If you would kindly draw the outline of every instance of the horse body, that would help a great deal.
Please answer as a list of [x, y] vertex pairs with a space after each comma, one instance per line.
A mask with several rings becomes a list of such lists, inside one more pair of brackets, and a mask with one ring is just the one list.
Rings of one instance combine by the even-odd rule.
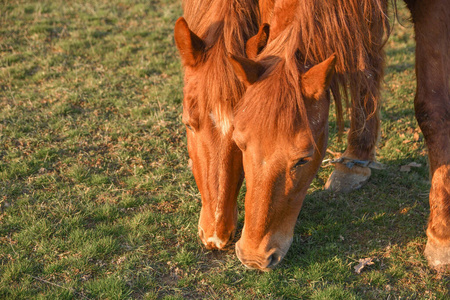
[[[247, 185], [245, 222], [241, 239], [236, 245], [237, 255], [245, 265], [264, 270], [275, 266], [286, 253], [292, 239], [294, 226], [308, 187], [318, 170], [325, 153], [328, 135], [329, 86], [340, 108], [340, 88], [348, 86], [356, 108], [364, 107], [363, 112], [371, 115], [373, 127], [352, 136], [368, 140], [376, 139], [378, 127], [377, 111], [379, 76], [382, 72], [382, 57], [381, 50], [384, 31], [379, 28], [387, 28], [385, 17], [385, 7], [376, 0], [363, 2], [351, 1], [320, 2], [309, 0], [305, 1], [279, 1], [274, 4], [268, 44], [255, 61], [232, 58], [237, 75], [249, 87], [236, 109], [234, 123], [234, 139], [242, 151]], [[364, 143], [349, 148], [358, 156], [374, 157], [374, 140], [371, 146]], [[257, 80], [246, 82], [255, 71]], [[354, 122], [356, 128], [360, 121], [360, 115]], [[360, 97], [363, 90], [367, 95]], [[337, 74], [332, 76], [336, 68]]]
[[185, 80], [183, 106], [183, 120], [187, 128], [188, 153], [191, 159], [194, 176], [202, 197], [202, 208], [199, 221], [199, 236], [208, 249], [222, 249], [234, 235], [237, 219], [236, 199], [243, 179], [242, 166], [242, 155], [231, 138], [232, 130], [233, 107], [244, 92], [244, 87], [234, 74], [227, 57], [229, 53], [245, 55], [245, 41], [257, 33], [259, 14], [255, 0], [226, 1], [208, 0], [187, 0], [183, 2], [184, 18], [180, 18], [175, 25], [175, 41], [180, 52], [185, 71]]
[[[267, 270], [278, 264], [289, 249], [296, 221], [308, 188], [320, 165], [327, 145], [329, 104], [332, 93], [337, 109], [338, 124], [342, 128], [342, 99], [351, 98], [351, 125], [345, 157], [361, 160], [375, 160], [375, 148], [379, 132], [380, 83], [382, 79], [384, 60], [383, 46], [389, 33], [389, 24], [386, 16], [387, 0], [338, 0], [334, 1], [294, 0], [260, 0], [259, 5], [254, 1], [205, 1], [193, 0], [184, 2], [185, 19], [178, 20], [175, 29], [175, 39], [185, 67], [185, 82], [183, 106], [183, 121], [187, 127], [188, 150], [193, 163], [193, 172], [202, 197], [202, 207], [199, 223], [199, 236], [207, 248], [222, 249], [232, 237], [236, 226], [236, 199], [242, 180], [242, 168], [246, 176], [245, 221], [241, 238], [236, 245], [237, 256], [247, 267]], [[415, 101], [416, 117], [428, 145], [432, 183], [430, 198], [430, 217], [427, 231], [428, 241], [425, 253], [431, 267], [444, 268], [450, 266], [450, 98], [449, 94], [450, 54], [450, 7], [446, 0], [405, 0], [412, 13], [416, 35], [416, 57], [417, 91]], [[329, 189], [346, 192], [360, 187], [370, 176], [370, 168], [355, 166], [351, 169], [339, 163], [325, 186]], [[256, 35], [259, 20], [270, 23], [270, 36], [268, 25], [263, 25]]]
[[[293, 65], [289, 67], [289, 61], [269, 57], [268, 61], [258, 62], [265, 71], [260, 75], [262, 79], [250, 85], [243, 99], [236, 109], [234, 138], [242, 151], [247, 185], [247, 191], [245, 199], [245, 220], [241, 238], [236, 245], [236, 252], [240, 260], [248, 267], [266, 270], [278, 264], [286, 253], [291, 243], [295, 224], [308, 188], [320, 165], [326, 149], [328, 134], [328, 120], [329, 96], [324, 89], [329, 83], [336, 57], [332, 56], [320, 65], [316, 66], [298, 78]], [[308, 83], [305, 90], [299, 90], [298, 79]], [[283, 101], [285, 105], [276, 107], [278, 101]], [[251, 72], [251, 65], [242, 69]], [[302, 99], [298, 104], [295, 94]], [[259, 67], [252, 70], [257, 72]], [[245, 64], [244, 60], [239, 64]]]
[[[254, 61], [232, 56], [233, 65], [238, 77], [249, 86], [235, 113], [234, 138], [242, 151], [247, 184], [245, 223], [241, 239], [236, 245], [236, 252], [241, 261], [249, 267], [264, 270], [274, 267], [282, 258], [289, 247], [295, 223], [308, 187], [319, 167], [326, 145], [329, 94], [325, 92], [329, 87], [334, 96], [340, 114], [340, 89], [348, 87], [352, 101], [351, 124], [347, 149], [344, 156], [361, 160], [375, 160], [375, 149], [379, 127], [379, 91], [383, 65], [383, 44], [389, 30], [386, 17], [387, 1], [369, 0], [365, 1], [347, 0], [328, 2], [327, 1], [275, 1], [271, 18], [271, 35], [264, 51]], [[444, 269], [450, 265], [450, 102], [449, 94], [450, 47], [450, 7], [443, 1], [415, 1], [406, 2], [412, 12], [417, 41], [416, 66], [418, 84], [415, 102], [416, 116], [425, 137], [429, 151], [432, 186], [430, 194], [430, 217], [427, 231], [428, 241], [425, 253], [431, 266]], [[357, 167], [351, 170], [339, 164], [327, 183], [327, 188], [339, 191], [349, 191], [362, 185], [370, 175], [369, 168]], [[329, 80], [333, 58], [325, 59], [334, 52], [337, 57], [335, 78]], [[311, 90], [322, 95], [311, 99]], [[317, 75], [307, 76], [312, 71]]]

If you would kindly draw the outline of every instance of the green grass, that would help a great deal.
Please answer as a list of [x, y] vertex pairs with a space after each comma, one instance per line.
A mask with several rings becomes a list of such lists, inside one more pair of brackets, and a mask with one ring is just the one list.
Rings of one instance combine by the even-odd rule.
[[[341, 195], [324, 192], [323, 185], [332, 169], [324, 165], [311, 187], [295, 229], [294, 243], [281, 266], [268, 274], [245, 269], [235, 256], [233, 247], [221, 252], [205, 251], [197, 237], [197, 223], [200, 206], [200, 196], [189, 168], [184, 126], [181, 122], [183, 81], [180, 62], [173, 40], [173, 24], [182, 13], [180, 1], [170, 0], [137, 1], [56, 1], [2, 1], [0, 10], [0, 299], [153, 299], [220, 298], [250, 299], [299, 298], [322, 299], [446, 299], [450, 288], [450, 278], [430, 271], [423, 256], [428, 208], [429, 177], [424, 142], [413, 115], [413, 101], [415, 86], [413, 33], [404, 8], [399, 11], [403, 26], [396, 24], [386, 50], [388, 55], [384, 91], [383, 122], [378, 152], [380, 161], [388, 168], [375, 172], [365, 188], [348, 195]], [[375, 264], [367, 267], [358, 276], [353, 269], [359, 258], [373, 257]], [[338, 141], [332, 118], [330, 150], [342, 151], [346, 146]], [[414, 161], [423, 165], [408, 172], [400, 172], [400, 166]], [[239, 227], [243, 222], [243, 195], [241, 193]]]

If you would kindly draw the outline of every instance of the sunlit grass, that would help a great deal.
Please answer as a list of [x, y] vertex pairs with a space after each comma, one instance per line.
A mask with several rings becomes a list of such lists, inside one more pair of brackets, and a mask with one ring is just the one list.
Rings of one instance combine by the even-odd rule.
[[[174, 22], [182, 14], [180, 2], [172, 0], [142, 1], [66, 1], [2, 2], [0, 6], [0, 299], [44, 298], [49, 299], [171, 299], [204, 298], [268, 299], [297, 298], [328, 299], [445, 298], [449, 291], [449, 278], [428, 270], [423, 254], [428, 207], [429, 182], [425, 146], [413, 115], [413, 100], [415, 88], [413, 33], [405, 10], [400, 10], [403, 27], [397, 24], [387, 45], [387, 64], [383, 98], [381, 137], [377, 157], [388, 168], [374, 171], [371, 180], [363, 189], [347, 195], [330, 194], [321, 190], [332, 168], [324, 166], [313, 183], [296, 226], [293, 245], [280, 267], [267, 274], [245, 269], [236, 258], [233, 247], [223, 252], [206, 251], [197, 238], [197, 223], [200, 206], [200, 196], [189, 168], [184, 127], [181, 122], [182, 102], [182, 72], [172, 33]], [[359, 258], [373, 257], [374, 264], [366, 267], [359, 276], [353, 269]], [[337, 141], [336, 132], [332, 127], [329, 146], [332, 151], [342, 151], [346, 145]], [[411, 162], [423, 164], [409, 172], [400, 172], [400, 166]], [[243, 222], [243, 193], [240, 194], [239, 228]]]

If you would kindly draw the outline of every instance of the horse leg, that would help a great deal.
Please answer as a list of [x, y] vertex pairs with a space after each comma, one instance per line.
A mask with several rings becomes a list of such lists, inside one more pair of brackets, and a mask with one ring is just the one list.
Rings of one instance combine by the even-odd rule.
[[417, 88], [415, 102], [415, 110], [416, 118], [424, 135], [428, 149], [431, 177], [431, 188], [429, 197], [430, 209], [430, 214], [427, 231], [428, 241], [424, 252], [430, 266], [439, 270], [450, 270], [450, 92], [449, 88], [450, 82], [450, 7], [446, 0], [409, 1], [408, 6], [411, 10], [415, 26], [416, 46], [416, 64]]
[[[347, 158], [360, 160], [375, 161], [375, 151], [379, 133], [380, 120], [379, 111], [377, 104], [380, 100], [380, 85], [382, 78], [384, 59], [384, 55], [381, 55], [375, 59], [372, 59], [372, 71], [366, 74], [367, 80], [365, 80], [356, 95], [352, 95], [351, 125], [348, 137], [348, 145], [346, 150], [342, 156]], [[371, 176], [371, 168], [354, 165], [352, 169], [341, 163], [336, 163], [335, 169], [329, 178], [325, 186], [326, 189], [338, 192], [349, 192], [360, 188]]]

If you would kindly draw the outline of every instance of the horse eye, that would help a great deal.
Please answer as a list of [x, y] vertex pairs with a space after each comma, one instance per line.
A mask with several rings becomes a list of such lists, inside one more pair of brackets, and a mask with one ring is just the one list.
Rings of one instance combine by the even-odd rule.
[[299, 159], [293, 167], [293, 169], [294, 169], [302, 165], [304, 165], [308, 163], [311, 159], [311, 157], [306, 157]]
[[189, 130], [194, 131], [191, 125], [190, 124], [186, 124], [186, 126]]

